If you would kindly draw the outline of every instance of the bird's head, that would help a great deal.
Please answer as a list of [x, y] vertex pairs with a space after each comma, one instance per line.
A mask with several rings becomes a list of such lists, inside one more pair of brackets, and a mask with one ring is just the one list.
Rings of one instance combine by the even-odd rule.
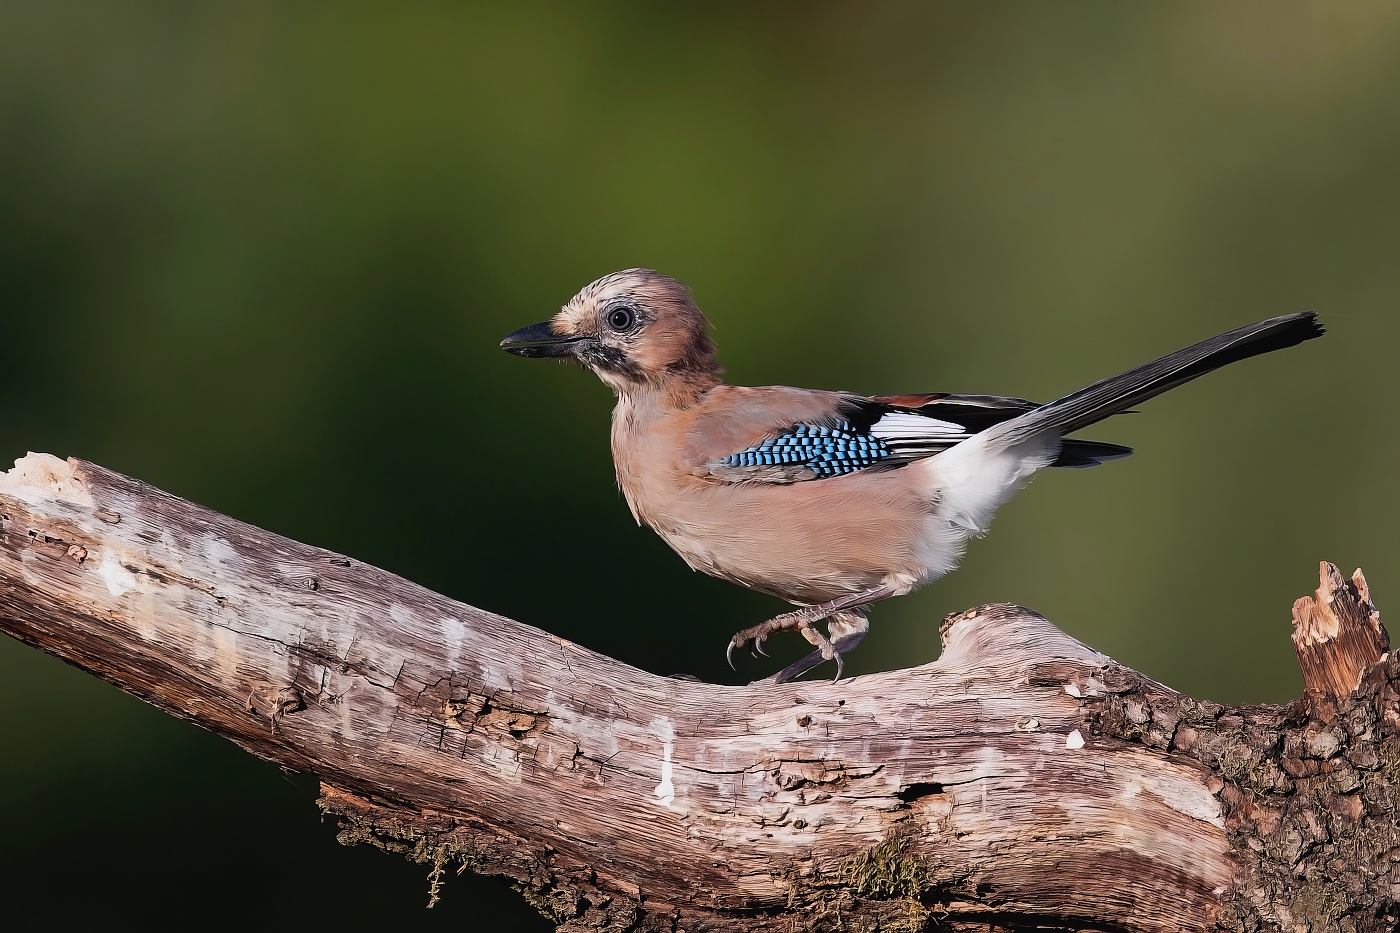
[[683, 284], [648, 269], [629, 269], [602, 277], [581, 290], [551, 320], [519, 329], [503, 339], [500, 347], [521, 357], [551, 357], [575, 360], [591, 370], [618, 394], [629, 394], [648, 387], [689, 384], [713, 385], [718, 368], [708, 323]]

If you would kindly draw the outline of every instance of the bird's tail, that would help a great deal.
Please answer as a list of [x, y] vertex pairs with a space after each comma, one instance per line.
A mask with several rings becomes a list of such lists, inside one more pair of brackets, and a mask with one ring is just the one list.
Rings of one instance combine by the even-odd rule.
[[1295, 345], [1322, 335], [1324, 331], [1314, 312], [1301, 312], [1254, 323], [1211, 338], [1116, 376], [1105, 379], [997, 425], [984, 432], [993, 449], [1005, 449], [1050, 431], [1063, 435], [1079, 430], [1200, 376], [1234, 362]]

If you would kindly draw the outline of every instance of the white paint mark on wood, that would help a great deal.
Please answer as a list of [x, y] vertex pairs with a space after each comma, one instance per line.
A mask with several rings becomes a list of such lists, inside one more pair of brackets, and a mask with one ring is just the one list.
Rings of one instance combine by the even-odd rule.
[[1066, 748], [1075, 750], [1083, 748], [1085, 744], [1085, 740], [1079, 729], [1074, 729], [1066, 736], [1065, 745]]
[[202, 536], [200, 543], [204, 558], [216, 567], [232, 570], [238, 566], [238, 551], [223, 537], [215, 532]]
[[658, 738], [662, 741], [662, 760], [660, 782], [656, 787], [654, 792], [657, 799], [663, 806], [670, 807], [675, 798], [675, 789], [673, 781], [674, 728], [670, 720], [654, 720]]
[[1148, 775], [1145, 780], [1145, 790], [1158, 798], [1168, 807], [1188, 817], [1222, 828], [1225, 824], [1218, 799], [1197, 785], [1193, 785], [1188, 781], [1175, 780], [1165, 775]]
[[335, 702], [339, 734], [348, 740], [355, 741], [359, 739], [359, 731], [356, 726], [352, 702], [347, 702], [347, 696], [357, 687], [356, 679], [340, 677]]
[[137, 587], [137, 578], [123, 566], [120, 561], [109, 551], [102, 555], [100, 561], [93, 565], [97, 575], [104, 583], [109, 592], [116, 597], [121, 597]]
[[441, 644], [446, 654], [450, 671], [459, 668], [462, 647], [466, 640], [468, 632], [464, 623], [456, 617], [445, 616], [438, 619], [437, 622], [442, 638]]
[[1074, 697], [1079, 698], [1083, 698], [1083, 693], [1078, 685], [1072, 682], [1065, 684], [1064, 689], [1067, 694]]
[[483, 687], [488, 690], [493, 691], [505, 692], [512, 691], [514, 687], [510, 674], [503, 666], [492, 664], [481, 664], [479, 671]]
[[202, 656], [201, 660], [212, 660], [214, 667], [226, 682], [234, 682], [238, 672], [238, 663], [241, 644], [239, 636], [230, 629], [220, 626], [209, 626], [206, 630], [212, 643], [212, 658]]

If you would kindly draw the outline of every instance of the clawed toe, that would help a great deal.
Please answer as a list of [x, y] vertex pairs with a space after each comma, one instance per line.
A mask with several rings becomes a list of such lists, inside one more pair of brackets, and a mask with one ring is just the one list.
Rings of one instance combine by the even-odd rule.
[[736, 650], [747, 646], [754, 657], [769, 657], [765, 647], [767, 638], [775, 632], [794, 629], [817, 648], [817, 653], [823, 660], [835, 660], [837, 668], [836, 678], [840, 679], [843, 673], [843, 662], [840, 653], [828, 638], [823, 634], [808, 620], [796, 613], [790, 613], [770, 620], [762, 624], [736, 633], [731, 639], [726, 649], [726, 659], [732, 669], [736, 668], [732, 657]]
[[[779, 631], [796, 630], [818, 650], [789, 666], [774, 677], [779, 682], [789, 680], [811, 669], [823, 660], [836, 662], [835, 680], [841, 680], [844, 675], [843, 651], [856, 646], [869, 626], [862, 614], [850, 609], [886, 595], [881, 590], [852, 596], [817, 605], [805, 606], [739, 632], [732, 637], [726, 652], [727, 661], [733, 669], [733, 651], [748, 645], [754, 655], [768, 657], [764, 647], [768, 637]], [[831, 617], [832, 638], [828, 637], [816, 628], [815, 623]]]
[[762, 656], [766, 657], [767, 653], [764, 649], [767, 637], [773, 632], [789, 626], [775, 625], [772, 621], [743, 630], [735, 634], [731, 639], [726, 651], [726, 658], [733, 669], [733, 652], [748, 645], [751, 652], [755, 657]]
[[751, 642], [750, 650], [754, 657], [768, 657], [767, 653], [764, 649], [766, 634], [752, 634], [751, 629], [734, 635], [726, 649], [726, 659], [731, 669], [736, 669], [733, 660], [733, 654], [735, 650]]

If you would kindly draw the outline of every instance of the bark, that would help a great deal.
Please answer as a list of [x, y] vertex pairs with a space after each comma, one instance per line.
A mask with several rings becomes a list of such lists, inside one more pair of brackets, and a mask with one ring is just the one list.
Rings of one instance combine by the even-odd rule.
[[450, 869], [504, 874], [563, 931], [1076, 930], [1124, 931], [1393, 930], [1400, 915], [1400, 671], [1359, 571], [1350, 585], [1327, 563], [1318, 596], [1295, 605], [1296, 640], [1309, 692], [1289, 706], [1229, 707], [1193, 700], [1112, 662], [1025, 608], [984, 605], [944, 620], [944, 655], [931, 665], [828, 683], [728, 687], [654, 676], [508, 619], [451, 600], [354, 560], [259, 530], [88, 463], [32, 454], [0, 478], [0, 628], [262, 757], [321, 777], [323, 808], [341, 821], [343, 841], [379, 844], [431, 865], [434, 884]]

